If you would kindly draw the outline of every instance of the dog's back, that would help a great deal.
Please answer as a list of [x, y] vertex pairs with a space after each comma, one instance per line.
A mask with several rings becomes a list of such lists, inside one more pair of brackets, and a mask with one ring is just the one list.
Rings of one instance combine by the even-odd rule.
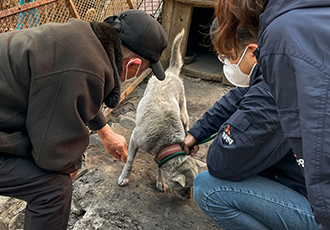
[[186, 110], [186, 105], [184, 88], [183, 83], [179, 76], [183, 64], [180, 49], [180, 45], [183, 38], [184, 31], [183, 31], [177, 35], [173, 43], [169, 69], [166, 70], [166, 77], [163, 81], [159, 81], [155, 76], [151, 77], [149, 81], [143, 97], [138, 105], [136, 114], [136, 126], [133, 132], [132, 137], [138, 146], [145, 151], [155, 154], [164, 147], [177, 143], [183, 143], [186, 132], [183, 122], [188, 126], [188, 117], [183, 118], [181, 113], [183, 109]]
[[[182, 65], [182, 58], [180, 52], [180, 45], [184, 34], [184, 30], [175, 37], [173, 44], [169, 68], [165, 71], [166, 77], [164, 81], [159, 81], [153, 76], [149, 81], [143, 97], [138, 105], [136, 115], [136, 125], [131, 136], [128, 152], [128, 159], [118, 180], [118, 186], [124, 186], [128, 184], [133, 162], [139, 148], [151, 154], [155, 155], [165, 148], [171, 148], [177, 144], [182, 144], [188, 130], [189, 120], [186, 105], [185, 93], [183, 83], [179, 76]], [[175, 191], [176, 194], [183, 199], [190, 196], [194, 179], [198, 173], [198, 169], [207, 165], [185, 154], [174, 157], [168, 160], [157, 169], [156, 186], [160, 191], [164, 191], [168, 188]]]

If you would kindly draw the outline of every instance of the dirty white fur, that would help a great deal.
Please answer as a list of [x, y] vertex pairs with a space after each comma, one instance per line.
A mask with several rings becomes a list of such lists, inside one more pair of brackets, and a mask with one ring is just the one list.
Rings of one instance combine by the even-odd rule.
[[[183, 29], [176, 37], [173, 42], [170, 64], [169, 68], [165, 71], [166, 77], [163, 81], [159, 81], [154, 75], [150, 78], [143, 97], [138, 105], [136, 115], [136, 126], [131, 136], [129, 145], [127, 162], [118, 180], [118, 185], [123, 186], [128, 184], [133, 162], [139, 148], [154, 155], [164, 148], [174, 144], [182, 144], [188, 130], [189, 122], [186, 105], [186, 101], [183, 83], [179, 76], [183, 64], [180, 49], [181, 42], [185, 31]], [[175, 190], [179, 196], [183, 198], [188, 196], [193, 185], [194, 179], [198, 173], [198, 168], [205, 167], [205, 163], [196, 160], [189, 156], [177, 156], [164, 164], [157, 172], [157, 188], [162, 191], [168, 188]]]

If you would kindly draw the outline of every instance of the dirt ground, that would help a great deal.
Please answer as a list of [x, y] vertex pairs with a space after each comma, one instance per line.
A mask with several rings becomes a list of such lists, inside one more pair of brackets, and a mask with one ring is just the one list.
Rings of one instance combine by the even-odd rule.
[[[117, 230], [121, 229], [134, 230], [182, 230], [186, 229], [197, 230], [209, 230], [222, 229], [200, 210], [193, 198], [182, 200], [170, 191], [164, 192], [158, 191], [155, 184], [156, 180], [155, 176], [157, 167], [152, 155], [139, 151], [134, 162], [129, 184], [125, 187], [117, 186], [117, 180], [125, 163], [116, 161], [112, 156], [108, 155], [104, 149], [101, 141], [96, 133], [90, 136], [90, 144], [85, 153], [85, 163], [78, 176], [73, 182], [72, 206], [67, 230]], [[190, 119], [190, 127], [196, 122], [198, 118], [231, 88], [220, 83], [182, 76], [185, 87], [188, 112]], [[125, 136], [128, 144], [135, 123], [135, 113], [137, 105], [143, 95], [148, 79], [144, 79], [125, 99], [113, 112], [109, 123], [114, 131]], [[0, 197], [0, 230], [19, 230], [23, 229], [25, 202], [14, 198]], [[200, 151], [194, 157], [205, 162], [208, 148], [211, 142], [200, 145]]]
[[[107, 155], [97, 135], [92, 135], [90, 145], [86, 153], [86, 167], [89, 171], [74, 182], [74, 193], [73, 210], [70, 217], [69, 229], [135, 229], [156, 230], [175, 229], [212, 230], [221, 228], [216, 224], [198, 208], [193, 198], [182, 200], [170, 191], [163, 193], [157, 190], [155, 183], [155, 178], [157, 166], [152, 155], [139, 151], [134, 162], [129, 184], [125, 187], [118, 187], [117, 181], [124, 164]], [[199, 117], [231, 88], [220, 83], [182, 76], [185, 87], [188, 111], [190, 118], [190, 128]], [[147, 78], [133, 90], [112, 114], [113, 116], [109, 123], [114, 131], [124, 135], [128, 143], [134, 125], [135, 111], [138, 103], [142, 96], [147, 82]], [[211, 143], [205, 143], [194, 157], [205, 162], [207, 149]]]

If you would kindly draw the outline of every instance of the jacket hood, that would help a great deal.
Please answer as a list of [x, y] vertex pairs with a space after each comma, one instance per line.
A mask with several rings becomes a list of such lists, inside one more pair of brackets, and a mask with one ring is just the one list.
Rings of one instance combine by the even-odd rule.
[[275, 19], [285, 13], [292, 10], [304, 8], [312, 8], [325, 7], [325, 6], [329, 7], [330, 5], [330, 1], [328, 0], [275, 0], [269, 0], [269, 2], [266, 7], [265, 11], [260, 15], [259, 32], [259, 37], [260, 37], [268, 25]]

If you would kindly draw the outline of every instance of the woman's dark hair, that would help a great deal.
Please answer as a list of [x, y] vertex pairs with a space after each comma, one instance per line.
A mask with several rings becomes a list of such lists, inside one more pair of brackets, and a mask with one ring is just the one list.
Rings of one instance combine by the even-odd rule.
[[[259, 16], [264, 10], [269, 0], [217, 0], [215, 7], [215, 15], [217, 19], [218, 25], [213, 42], [214, 47], [217, 53], [222, 54], [233, 59], [236, 59], [238, 54], [244, 44], [246, 42], [252, 42], [256, 43], [258, 34], [259, 26]], [[241, 37], [244, 40], [240, 40]]]

